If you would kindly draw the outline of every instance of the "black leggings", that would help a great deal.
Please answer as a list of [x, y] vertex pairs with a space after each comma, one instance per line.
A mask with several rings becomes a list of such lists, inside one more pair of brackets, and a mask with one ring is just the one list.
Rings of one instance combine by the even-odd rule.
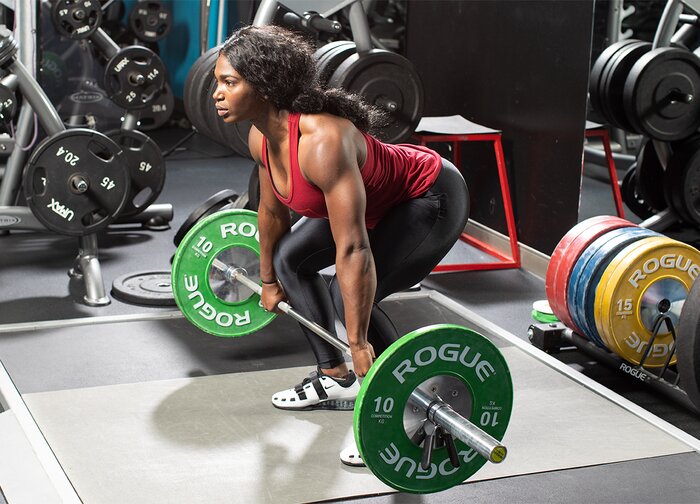
[[[444, 160], [441, 171], [433, 186], [420, 197], [402, 203], [394, 208], [368, 233], [377, 275], [377, 288], [368, 331], [368, 341], [372, 344], [377, 356], [400, 337], [389, 318], [377, 304], [390, 294], [412, 287], [425, 278], [454, 245], [464, 228], [469, 214], [469, 194], [462, 175], [451, 162]], [[274, 255], [274, 268], [292, 306], [303, 315], [335, 334], [334, 323], [336, 313], [344, 324], [344, 310], [338, 283], [334, 276], [329, 287], [319, 272], [335, 263], [336, 248], [327, 219], [304, 218], [291, 231], [280, 240]], [[333, 368], [344, 362], [343, 353], [302, 326], [321, 368]]]

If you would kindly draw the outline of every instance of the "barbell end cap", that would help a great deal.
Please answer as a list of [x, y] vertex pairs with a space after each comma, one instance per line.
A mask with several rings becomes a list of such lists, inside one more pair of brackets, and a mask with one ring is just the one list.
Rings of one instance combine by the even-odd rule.
[[495, 464], [500, 463], [504, 461], [507, 455], [507, 448], [503, 445], [497, 445], [490, 453], [489, 461]]

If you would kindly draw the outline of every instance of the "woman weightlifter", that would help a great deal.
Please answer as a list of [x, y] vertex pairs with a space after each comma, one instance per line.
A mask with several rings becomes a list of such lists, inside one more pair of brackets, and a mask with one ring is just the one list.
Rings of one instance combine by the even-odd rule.
[[[349, 369], [341, 352], [303, 327], [319, 366], [296, 387], [272, 395], [273, 406], [284, 409], [352, 409], [359, 385], [356, 377], [366, 375], [374, 359], [400, 336], [378, 304], [385, 296], [411, 287], [427, 276], [456, 242], [468, 219], [469, 195], [464, 179], [456, 168], [433, 151], [422, 146], [385, 144], [371, 134], [386, 117], [355, 95], [336, 89], [325, 90], [320, 87], [312, 46], [300, 36], [276, 25], [239, 28], [223, 45], [215, 66], [216, 87], [213, 97], [218, 114], [225, 122], [252, 121], [248, 145], [260, 172], [260, 201], [258, 213], [263, 308], [273, 311], [280, 300], [287, 300], [301, 314], [333, 332], [336, 313], [346, 329], [354, 371]], [[319, 272], [334, 264], [336, 272], [329, 285]], [[289, 208], [305, 217], [292, 229]]]

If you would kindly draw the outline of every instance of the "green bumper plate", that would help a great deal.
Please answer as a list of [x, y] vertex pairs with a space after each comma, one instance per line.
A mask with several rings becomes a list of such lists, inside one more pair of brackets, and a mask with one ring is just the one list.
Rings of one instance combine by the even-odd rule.
[[219, 270], [211, 265], [216, 257], [229, 266], [245, 268], [248, 277], [259, 283], [259, 239], [256, 213], [248, 210], [232, 209], [213, 214], [195, 224], [182, 240], [173, 258], [172, 271], [172, 289], [177, 305], [188, 320], [203, 331], [217, 336], [228, 337], [242, 336], [257, 331], [272, 321], [276, 314], [264, 310], [260, 304], [260, 297], [241, 284], [226, 280]]
[[461, 465], [455, 469], [451, 464], [445, 447], [433, 449], [431, 464], [428, 470], [421, 469], [422, 448], [412, 442], [404, 426], [404, 411], [413, 390], [430, 378], [441, 375], [453, 376], [462, 381], [471, 394], [471, 408], [470, 421], [500, 441], [504, 435], [512, 412], [513, 392], [511, 376], [504, 358], [494, 344], [478, 333], [457, 325], [441, 324], [418, 329], [401, 338], [381, 354], [363, 381], [356, 403], [354, 414], [354, 433], [361, 456], [366, 464], [379, 479], [397, 490], [414, 493], [438, 492], [463, 482], [479, 470], [487, 461], [474, 450], [455, 437], [455, 441]]

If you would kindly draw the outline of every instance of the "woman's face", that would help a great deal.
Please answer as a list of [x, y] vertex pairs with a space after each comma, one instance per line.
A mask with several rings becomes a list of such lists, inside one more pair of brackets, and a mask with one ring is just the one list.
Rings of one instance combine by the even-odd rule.
[[217, 60], [214, 72], [216, 83], [213, 97], [218, 114], [225, 122], [229, 123], [252, 119], [259, 108], [260, 101], [258, 95], [252, 87], [230, 64], [224, 55], [220, 55]]

